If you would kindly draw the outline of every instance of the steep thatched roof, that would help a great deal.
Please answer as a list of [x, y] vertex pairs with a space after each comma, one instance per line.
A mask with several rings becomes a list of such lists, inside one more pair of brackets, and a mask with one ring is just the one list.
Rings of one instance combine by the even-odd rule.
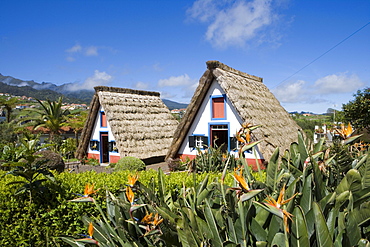
[[90, 105], [89, 117], [81, 134], [81, 141], [77, 151], [78, 158], [83, 158], [86, 153], [100, 105], [103, 106], [105, 113], [121, 157], [128, 156], [133, 156], [141, 159], [145, 159], [167, 155], [166, 153], [172, 140], [174, 131], [177, 127], [178, 123], [160, 98], [160, 94], [156, 92], [152, 92], [137, 90], [100, 86], [95, 88], [96, 92]]
[[263, 126], [253, 131], [255, 137], [259, 140], [263, 140], [260, 145], [260, 149], [265, 159], [268, 160], [276, 148], [287, 149], [292, 142], [297, 140], [297, 130], [300, 128], [281, 105], [279, 102], [263, 83], [262, 78], [243, 73], [217, 61], [207, 61], [207, 69], [199, 81], [199, 84], [183, 118], [175, 133], [173, 141], [165, 159], [174, 158], [177, 154], [183, 142], [205, 96], [213, 81], [217, 81], [226, 94], [228, 99], [231, 103], [243, 121], [255, 125], [261, 124]]

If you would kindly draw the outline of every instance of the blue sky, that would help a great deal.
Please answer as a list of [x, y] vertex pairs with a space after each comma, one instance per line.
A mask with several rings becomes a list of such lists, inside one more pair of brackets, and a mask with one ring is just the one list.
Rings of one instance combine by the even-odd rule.
[[357, 90], [370, 86], [370, 1], [365, 0], [337, 1], [320, 0], [303, 1], [283, 0], [278, 1], [260, 0], [237, 0], [233, 1], [217, 0], [168, 0], [160, 1], [90, 0], [64, 1], [48, 0], [20, 1], [14, 0], [0, 2], [0, 73], [20, 79], [59, 84], [72, 83], [70, 90], [91, 88], [101, 85], [130, 88], [160, 92], [163, 98], [185, 103], [190, 101], [198, 81], [206, 69], [206, 60], [217, 60], [243, 72], [262, 77], [266, 86], [272, 91], [287, 111], [309, 111], [322, 114], [329, 108], [341, 109], [342, 104], [352, 100]]

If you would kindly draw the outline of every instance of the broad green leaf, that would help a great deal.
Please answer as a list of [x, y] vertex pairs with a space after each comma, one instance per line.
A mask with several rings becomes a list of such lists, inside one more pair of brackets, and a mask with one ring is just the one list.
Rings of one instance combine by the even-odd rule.
[[206, 204], [205, 208], [204, 209], [205, 217], [208, 225], [213, 235], [212, 242], [213, 243], [212, 245], [217, 247], [218, 246], [222, 247], [222, 242], [218, 232], [218, 230], [216, 222], [209, 204], [208, 200], [205, 200]]
[[302, 208], [305, 214], [307, 214], [310, 210], [312, 206], [312, 176], [311, 174], [304, 178], [303, 179], [304, 185], [302, 191], [302, 195], [300, 198], [300, 204], [299, 204]]
[[327, 247], [329, 247], [333, 246], [333, 242], [332, 242], [328, 228], [323, 214], [319, 206], [315, 201], [313, 204], [313, 209], [315, 217], [315, 221], [316, 237], [318, 244], [318, 246]]
[[238, 241], [234, 225], [234, 223], [230, 217], [228, 216], [227, 218], [228, 228], [227, 232], [228, 236], [227, 236], [229, 241], [231, 241], [233, 243], [238, 243]]
[[270, 212], [266, 210], [261, 207], [256, 207], [256, 214], [255, 219], [260, 225], [264, 225], [270, 215]]
[[316, 161], [315, 161], [311, 159], [311, 163], [313, 168], [313, 173], [315, 185], [314, 189], [314, 193], [316, 197], [316, 200], [319, 201], [327, 195], [327, 191], [326, 186], [323, 180], [323, 176]]
[[196, 219], [198, 227], [198, 228], [201, 234], [198, 235], [203, 235], [202, 238], [203, 236], [208, 239], [212, 239], [212, 235], [213, 235], [206, 221], [197, 216], [196, 215]]
[[346, 175], [348, 183], [349, 183], [350, 187], [349, 189], [351, 190], [353, 194], [355, 194], [360, 191], [362, 190], [361, 177], [360, 172], [359, 174], [358, 170], [352, 169], [348, 171]]
[[357, 217], [360, 212], [358, 211], [349, 211], [347, 217], [347, 222], [346, 226], [347, 230], [347, 234], [346, 234], [350, 242], [351, 246], [355, 246], [359, 241], [361, 238], [361, 234], [359, 226], [358, 228], [358, 223], [357, 221], [358, 217]]
[[344, 235], [345, 230], [341, 230], [337, 235], [334, 242], [334, 246], [337, 247], [341, 247], [343, 246], [342, 242], [343, 238], [343, 233]]
[[257, 241], [266, 241], [267, 239], [267, 234], [266, 232], [258, 222], [253, 218], [251, 218], [251, 223], [250, 230], [252, 233], [254, 237]]
[[86, 244], [76, 242], [75, 239], [68, 237], [58, 237], [61, 239], [65, 242], [72, 246], [73, 247], [84, 247], [85, 245]]
[[307, 147], [306, 147], [302, 133], [299, 130], [298, 132], [298, 150], [301, 156], [300, 159], [301, 157], [301, 163], [303, 164], [306, 159], [308, 158], [308, 154]]
[[361, 134], [362, 135], [358, 135], [352, 136], [348, 138], [343, 141], [343, 144], [346, 145], [354, 141], [363, 135]]
[[321, 138], [320, 138], [319, 142], [315, 144], [313, 152], [316, 153], [320, 152], [321, 150], [322, 152], [324, 141], [325, 143], [325, 137]]
[[279, 148], [276, 148], [270, 159], [269, 163], [267, 167], [266, 174], [266, 185], [274, 191], [276, 190], [276, 183], [279, 171], [278, 159], [279, 157]]
[[280, 232], [283, 226], [283, 220], [280, 218], [274, 215], [273, 215], [270, 221], [270, 223], [268, 227], [268, 233], [267, 231], [268, 237], [267, 236], [268, 241], [266, 242], [272, 243], [275, 236], [277, 234]]
[[170, 223], [175, 224], [176, 224], [176, 220], [180, 217], [178, 215], [163, 207], [157, 207], [156, 209], [161, 216], [165, 219], [167, 219]]
[[342, 206], [347, 200], [349, 200], [350, 191], [348, 190], [346, 191], [345, 191], [338, 195], [336, 197], [335, 207], [338, 208]]
[[242, 152], [244, 152], [250, 149], [255, 146], [261, 142], [263, 141], [261, 140], [257, 141], [256, 141], [248, 144], [242, 147], [241, 153]]
[[334, 191], [333, 193], [329, 193], [322, 199], [318, 202], [321, 209], [324, 211], [326, 210], [326, 207], [330, 207], [330, 206], [336, 199], [336, 194]]
[[283, 218], [283, 214], [282, 210], [271, 205], [266, 203], [262, 203], [255, 201], [253, 203], [263, 208], [269, 212], [281, 218]]
[[291, 239], [292, 239], [291, 243], [293, 247], [303, 247], [310, 246], [309, 240], [309, 236], [305, 217], [302, 208], [298, 206], [298, 207], [294, 208], [293, 215], [294, 215], [292, 225], [292, 230]]
[[241, 201], [243, 202], [252, 198], [264, 190], [262, 189], [257, 189], [255, 190], [251, 190], [246, 193], [243, 194], [240, 198]]
[[285, 235], [282, 233], [276, 233], [272, 241], [271, 246], [284, 247], [288, 247], [285, 242]]
[[363, 164], [365, 164], [362, 174], [362, 183], [364, 188], [369, 188], [370, 186], [370, 155], [367, 155], [366, 162]]
[[161, 199], [162, 201], [166, 194], [165, 177], [165, 176], [161, 168], [159, 168], [158, 173], [158, 189], [159, 197], [160, 201]]

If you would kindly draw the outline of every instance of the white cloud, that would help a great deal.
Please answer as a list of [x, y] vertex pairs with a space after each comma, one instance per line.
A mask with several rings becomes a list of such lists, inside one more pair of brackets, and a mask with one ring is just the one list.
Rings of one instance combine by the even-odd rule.
[[72, 91], [81, 90], [91, 90], [96, 86], [102, 86], [107, 85], [112, 81], [113, 77], [105, 72], [101, 72], [97, 70], [95, 70], [94, 73], [94, 75], [88, 78], [82, 83], [72, 83], [65, 86], [67, 86], [66, 90]]
[[304, 102], [307, 98], [307, 93], [306, 95], [304, 91], [305, 91], [304, 86], [306, 82], [302, 80], [299, 80], [299, 81], [291, 83], [286, 83], [272, 90], [273, 93], [280, 102], [287, 103]]
[[137, 82], [134, 87], [138, 89], [144, 90], [148, 88], [149, 85], [147, 83], [141, 82]]
[[81, 45], [77, 44], [74, 45], [74, 46], [66, 50], [66, 52], [71, 53], [73, 53], [80, 52], [82, 49]]
[[178, 76], [177, 77], [173, 76], [167, 79], [162, 79], [158, 81], [158, 86], [160, 87], [164, 87], [168, 86], [172, 87], [177, 86], [182, 86], [189, 85], [193, 84], [194, 80], [193, 80], [186, 74]]
[[72, 62], [76, 60], [74, 57], [70, 56], [69, 56], [65, 58], [67, 59], [66, 60], [70, 62]]
[[85, 55], [88, 56], [97, 56], [98, 54], [98, 47], [94, 46], [89, 46], [91, 47], [87, 47], [85, 51]]
[[353, 74], [351, 75], [347, 75], [347, 73], [337, 73], [339, 74], [334, 74], [318, 79], [314, 84], [314, 86], [318, 94], [326, 94], [347, 93], [352, 92], [364, 86], [364, 84], [357, 75]]
[[225, 47], [233, 45], [241, 46], [245, 45], [246, 41], [250, 40], [256, 36], [258, 31], [272, 24], [273, 20], [277, 18], [277, 15], [273, 13], [272, 2], [271, 0], [255, 0], [249, 1], [243, 0], [231, 1], [209, 0], [197, 0], [188, 11], [188, 15], [192, 18], [209, 23], [208, 29], [206, 33], [206, 39], [217, 47]]
[[106, 50], [111, 51], [109, 52], [115, 53], [116, 51], [109, 47], [103, 47], [105, 46], [100, 47], [91, 45], [92, 46], [85, 47], [87, 46], [81, 46], [80, 44], [76, 44], [70, 48], [66, 50], [65, 50], [68, 54], [68, 56], [66, 58], [67, 61], [71, 62], [75, 61], [78, 57], [79, 55], [88, 56], [97, 56], [99, 55], [98, 51], [103, 49]]

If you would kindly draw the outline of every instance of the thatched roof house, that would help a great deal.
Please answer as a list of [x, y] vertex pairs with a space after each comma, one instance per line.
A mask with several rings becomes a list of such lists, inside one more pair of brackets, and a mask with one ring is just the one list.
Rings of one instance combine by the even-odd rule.
[[133, 156], [149, 162], [151, 159], [164, 157], [172, 140], [174, 131], [178, 124], [177, 120], [172, 116], [169, 110], [160, 98], [160, 93], [120, 88], [100, 86], [94, 88], [96, 92], [90, 105], [89, 115], [82, 133], [80, 144], [77, 151], [78, 158], [89, 157], [97, 158], [103, 163], [116, 162], [120, 157]]
[[199, 81], [199, 84], [182, 120], [177, 129], [173, 141], [165, 159], [181, 157], [181, 158], [193, 156], [197, 151], [193, 149], [199, 144], [206, 144], [211, 147], [215, 141], [222, 138], [230, 153], [237, 144], [233, 143], [233, 137], [243, 122], [263, 126], [253, 131], [256, 140], [263, 140], [258, 147], [261, 160], [268, 160], [277, 147], [283, 150], [289, 147], [292, 142], [297, 140], [297, 130], [300, 128], [290, 116], [286, 110], [281, 106], [279, 102], [263, 83], [262, 78], [241, 72], [217, 61], [207, 61], [207, 69]]

